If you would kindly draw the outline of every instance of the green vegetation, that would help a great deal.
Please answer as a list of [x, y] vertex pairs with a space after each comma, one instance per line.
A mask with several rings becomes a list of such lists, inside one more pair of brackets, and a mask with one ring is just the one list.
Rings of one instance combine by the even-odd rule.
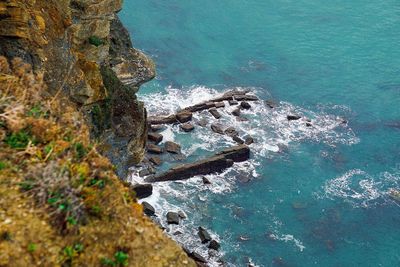
[[17, 149], [25, 149], [31, 140], [32, 143], [34, 143], [34, 140], [32, 136], [25, 130], [22, 130], [15, 133], [12, 133], [7, 136], [4, 141], [7, 144], [12, 148]]
[[103, 40], [100, 38], [96, 36], [90, 36], [89, 39], [89, 43], [97, 47], [98, 47], [104, 44], [105, 43], [104, 40]]
[[28, 252], [32, 253], [36, 251], [37, 247], [37, 244], [33, 243], [30, 243], [28, 246]]
[[117, 251], [114, 255], [114, 259], [104, 258], [101, 259], [101, 264], [104, 266], [128, 266], [128, 261], [129, 257], [125, 252], [121, 251]]

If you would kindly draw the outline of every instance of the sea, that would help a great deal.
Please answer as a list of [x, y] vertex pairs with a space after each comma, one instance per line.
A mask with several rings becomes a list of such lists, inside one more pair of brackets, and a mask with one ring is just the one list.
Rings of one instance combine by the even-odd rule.
[[[241, 111], [246, 121], [239, 121], [230, 113], [234, 107], [220, 108], [222, 118], [218, 120], [222, 125], [235, 127], [241, 136], [251, 135], [256, 141], [251, 146], [251, 159], [237, 164], [223, 173], [207, 175], [212, 185], [204, 185], [200, 176], [184, 181], [155, 183], [153, 195], [145, 200], [155, 206], [157, 219], [174, 240], [208, 259], [210, 266], [258, 266], [400, 266], [400, 201], [392, 196], [400, 187], [400, 0], [394, 0], [189, 0], [125, 0], [120, 17], [130, 33], [135, 47], [143, 51], [156, 62], [158, 77], [142, 86], [137, 97], [146, 104], [149, 115], [171, 114], [182, 108], [207, 100], [230, 90], [249, 90], [261, 100], [251, 103], [251, 109]], [[235, 145], [231, 138], [214, 133], [207, 127], [196, 126], [192, 133], [182, 132], [178, 125], [166, 125], [162, 131], [165, 140], [180, 143], [185, 159], [167, 158], [157, 171], [162, 171], [179, 164], [204, 158], [224, 148]], [[217, 253], [201, 243], [197, 233], [199, 226], [203, 226], [222, 246]], [[181, 211], [186, 215], [179, 225], [167, 225], [165, 216], [168, 211]], [[210, 123], [218, 121], [205, 111], [194, 114], [194, 121], [203, 119]], [[134, 170], [129, 178], [133, 182], [141, 182], [140, 178]], [[293, 114], [303, 116], [300, 120], [288, 121], [287, 116]], [[264, 100], [273, 101], [277, 106], [271, 109]]]

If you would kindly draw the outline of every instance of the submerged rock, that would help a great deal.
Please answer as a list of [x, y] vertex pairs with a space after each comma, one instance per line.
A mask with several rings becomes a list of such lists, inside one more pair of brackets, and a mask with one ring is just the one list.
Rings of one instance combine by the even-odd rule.
[[152, 195], [153, 187], [151, 184], [135, 184], [131, 186], [132, 190], [134, 190], [136, 194], [136, 197], [140, 199], [145, 198], [151, 195]]
[[277, 103], [273, 102], [275, 101], [270, 100], [266, 100], [265, 102], [265, 106], [266, 105], [270, 108], [272, 109], [278, 106]]
[[158, 133], [155, 133], [151, 132], [153, 133], [148, 133], [148, 140], [152, 141], [156, 144], [159, 144], [163, 139], [163, 135], [162, 135]]
[[213, 118], [220, 119], [222, 116], [216, 108], [215, 107], [210, 109], [209, 108], [209, 112], [215, 117]]
[[180, 125], [181, 130], [183, 130], [185, 132], [190, 132], [194, 130], [194, 126], [192, 124], [188, 123], [185, 123]]
[[153, 206], [147, 202], [143, 201], [142, 204], [143, 207], [143, 211], [146, 215], [150, 216], [154, 216], [155, 214], [155, 210]]
[[171, 141], [166, 141], [164, 145], [164, 149], [168, 152], [174, 154], [179, 154], [181, 153], [181, 149], [180, 145]]
[[172, 211], [168, 212], [166, 216], [167, 220], [167, 223], [170, 224], [179, 224], [180, 221], [179, 214], [175, 212], [170, 212]]
[[217, 123], [213, 123], [212, 125], [211, 123], [211, 128], [213, 132], [220, 134], [224, 134], [223, 126], [221, 124]]
[[201, 119], [196, 122], [197, 124], [198, 125], [202, 127], [207, 127], [208, 123], [207, 119], [203, 118]]
[[198, 236], [200, 237], [201, 241], [203, 244], [208, 242], [212, 240], [212, 239], [210, 235], [206, 229], [200, 226], [198, 229]]

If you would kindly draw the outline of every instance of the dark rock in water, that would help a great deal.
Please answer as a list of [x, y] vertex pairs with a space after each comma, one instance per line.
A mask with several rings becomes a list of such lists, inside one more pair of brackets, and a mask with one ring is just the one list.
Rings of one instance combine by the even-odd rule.
[[312, 127], [312, 124], [310, 122], [306, 122], [306, 126], [308, 127]]
[[239, 144], [243, 144], [246, 142], [238, 136], [234, 136], [232, 137], [233, 141], [234, 141]]
[[273, 102], [275, 101], [270, 100], [266, 100], [265, 102], [265, 106], [266, 105], [270, 108], [272, 109], [273, 108], [277, 107], [277, 103]]
[[214, 105], [215, 103], [215, 108], [221, 108], [225, 107], [225, 106], [224, 102], [215, 102]]
[[231, 137], [236, 136], [239, 134], [234, 127], [231, 127], [227, 128], [224, 132], [225, 134]]
[[174, 235], [177, 236], [175, 235], [180, 235], [184, 233], [182, 232], [178, 230], [179, 231], [176, 231], [172, 234]]
[[249, 175], [241, 174], [240, 174], [236, 177], [239, 182], [244, 183], [248, 183], [251, 179]]
[[196, 261], [197, 262], [203, 263], [207, 263], [207, 260], [202, 256], [198, 253], [197, 252], [193, 252], [189, 254], [189, 258], [190, 257]]
[[181, 111], [176, 114], [176, 118], [179, 122], [184, 123], [189, 121], [192, 120], [192, 112], [188, 111]]
[[188, 123], [183, 123], [185, 124], [180, 125], [180, 128], [185, 132], [190, 132], [194, 130], [194, 126], [192, 124]]
[[216, 108], [213, 108], [209, 109], [209, 111], [216, 119], [220, 119], [222, 116], [218, 111]]
[[208, 248], [216, 250], [219, 250], [220, 246], [219, 242], [218, 242], [215, 240], [211, 240], [209, 244]]
[[181, 219], [186, 219], [187, 218], [186, 214], [182, 211], [178, 211], [178, 214]]
[[301, 116], [297, 115], [287, 115], [287, 120], [292, 121], [293, 120], [297, 120], [301, 119]]
[[238, 101], [234, 100], [230, 100], [228, 101], [229, 105], [233, 106], [234, 105], [238, 105], [239, 104]]
[[162, 148], [156, 145], [152, 144], [148, 144], [147, 147], [147, 151], [150, 153], [156, 154], [160, 154], [164, 152], [163, 151]]
[[155, 144], [159, 144], [163, 139], [163, 136], [161, 134], [157, 133], [148, 133], [148, 139], [151, 141], [155, 142]]
[[207, 185], [211, 184], [210, 180], [207, 178], [203, 176], [202, 178], [203, 184]]
[[150, 125], [150, 130], [153, 132], [157, 132], [161, 131], [164, 127], [161, 125]]
[[224, 132], [222, 127], [223, 127], [222, 125], [217, 123], [213, 123], [212, 125], [211, 123], [211, 128], [213, 132], [220, 134], [224, 134]]
[[132, 190], [134, 190], [136, 194], [136, 197], [140, 199], [145, 198], [151, 195], [152, 195], [153, 186], [150, 184], [135, 184], [131, 186]]
[[162, 160], [158, 157], [156, 156], [152, 156], [154, 157], [149, 158], [149, 161], [158, 166], [162, 164]]
[[201, 241], [203, 244], [208, 242], [212, 240], [211, 237], [206, 229], [200, 226], [198, 229], [198, 234], [201, 240]]
[[152, 125], [161, 124], [169, 124], [177, 122], [177, 119], [175, 115], [172, 115], [168, 116], [149, 116], [148, 119], [148, 123]]
[[166, 216], [167, 220], [167, 223], [170, 224], [179, 224], [180, 219], [178, 213], [174, 212], [168, 212]]
[[249, 136], [248, 135], [245, 139], [245, 143], [246, 145], [250, 145], [250, 144], [254, 143], [254, 141], [253, 137]]
[[236, 109], [231, 112], [232, 115], [236, 116], [240, 116], [241, 112], [239, 108]]
[[244, 101], [240, 103], [241, 108], [246, 109], [246, 110], [251, 109], [251, 105], [247, 102]]
[[235, 100], [240, 101], [257, 101], [259, 100], [258, 97], [257, 97], [253, 95], [235, 95], [234, 98]]
[[175, 154], [180, 154], [181, 152], [181, 148], [179, 144], [169, 141], [167, 141], [166, 143], [165, 141], [164, 147], [167, 152]]
[[139, 171], [139, 175], [140, 177], [144, 177], [149, 175], [153, 173], [147, 168]]
[[197, 124], [198, 125], [202, 127], [207, 127], [208, 122], [207, 119], [203, 118], [196, 122]]
[[155, 210], [153, 206], [147, 202], [143, 201], [145, 202], [142, 202], [143, 210], [146, 215], [150, 216], [154, 216], [155, 214]]
[[218, 152], [215, 156], [192, 163], [179, 165], [174, 167], [163, 173], [158, 174], [152, 177], [147, 177], [145, 180], [149, 182], [158, 182], [167, 181], [182, 180], [190, 178], [199, 175], [204, 175], [208, 174], [221, 172], [226, 169], [232, 166], [234, 162], [240, 162], [249, 159], [250, 155], [250, 150], [247, 146], [243, 145], [239, 145], [237, 146], [231, 147]]

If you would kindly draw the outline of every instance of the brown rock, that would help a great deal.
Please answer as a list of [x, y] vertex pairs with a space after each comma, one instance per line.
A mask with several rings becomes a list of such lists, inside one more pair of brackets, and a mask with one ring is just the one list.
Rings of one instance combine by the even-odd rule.
[[229, 100], [228, 102], [230, 106], [237, 105], [238, 105], [238, 101], [234, 100]]
[[231, 112], [232, 115], [236, 116], [240, 116], [241, 112], [239, 108], [236, 109]]
[[210, 109], [209, 108], [209, 112], [217, 119], [221, 118], [221, 115], [215, 107]]
[[225, 107], [225, 106], [224, 102], [214, 102], [215, 106], [215, 108], [221, 108]]
[[149, 161], [158, 166], [162, 164], [162, 160], [158, 157], [156, 156], [154, 156], [150, 158]]
[[248, 102], [244, 101], [240, 103], [241, 108], [242, 108], [247, 110], [251, 108], [251, 106]]
[[163, 136], [162, 135], [158, 133], [155, 133], [151, 132], [153, 133], [148, 133], [148, 140], [152, 141], [156, 144], [158, 144], [163, 140]]
[[254, 141], [253, 137], [249, 136], [246, 136], [245, 139], [245, 143], [246, 145], [250, 145], [250, 144], [254, 143]]
[[168, 116], [149, 116], [147, 120], [148, 120], [148, 123], [152, 125], [163, 124], [169, 124], [176, 123], [177, 121], [177, 119], [175, 115], [172, 115]]
[[131, 188], [135, 191], [136, 195], [136, 197], [140, 199], [145, 198], [151, 195], [152, 194], [153, 186], [150, 184], [136, 184], [131, 186]]
[[212, 125], [211, 123], [211, 128], [213, 132], [220, 134], [224, 134], [224, 132], [222, 128], [223, 126], [221, 124], [217, 123], [213, 123]]
[[194, 130], [194, 126], [192, 124], [188, 123], [185, 123], [180, 125], [181, 130], [183, 130], [185, 132], [190, 132]]
[[180, 111], [180, 112], [176, 114], [176, 116], [177, 120], [181, 123], [185, 123], [192, 120], [192, 112], [188, 111]]
[[150, 153], [156, 154], [160, 154], [164, 152], [163, 151], [162, 148], [156, 145], [152, 144], [148, 144], [147, 147], [147, 151]]
[[180, 154], [181, 152], [181, 148], [179, 144], [169, 141], [166, 141], [168, 142], [165, 142], [164, 147], [165, 150], [170, 153], [176, 154]]
[[236, 136], [239, 134], [234, 127], [231, 127], [227, 128], [224, 132], [225, 134], [231, 137]]
[[238, 136], [234, 136], [232, 137], [233, 141], [234, 141], [239, 144], [243, 144], [246, 142]]

